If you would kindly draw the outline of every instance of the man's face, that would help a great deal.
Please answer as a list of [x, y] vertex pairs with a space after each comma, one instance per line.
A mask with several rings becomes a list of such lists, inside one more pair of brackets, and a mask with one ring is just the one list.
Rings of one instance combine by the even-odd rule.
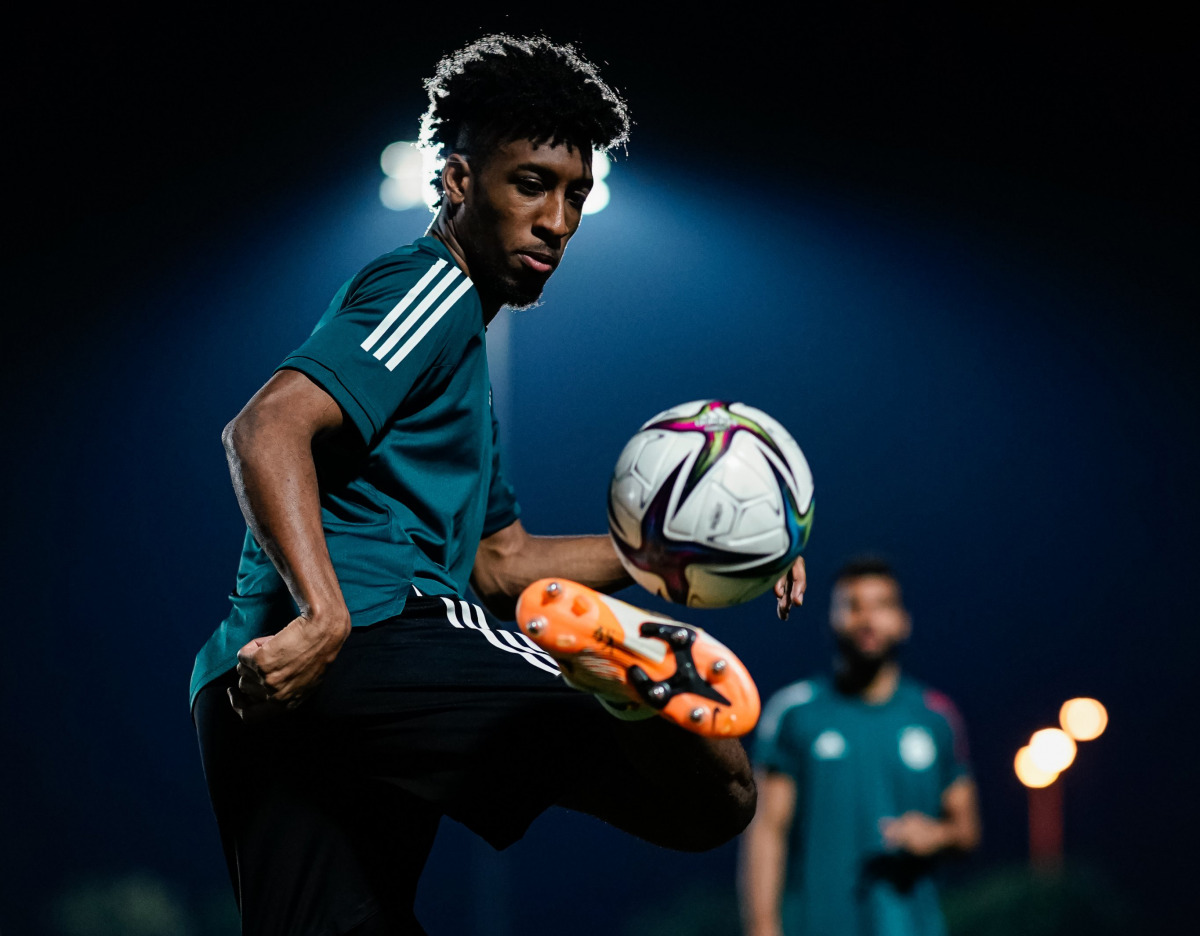
[[553, 146], [518, 139], [498, 147], [479, 170], [470, 176], [456, 229], [472, 279], [478, 288], [512, 307], [525, 307], [535, 303], [560, 260], [568, 242], [579, 226], [584, 201], [592, 186], [591, 153], [562, 144]]
[[910, 620], [902, 604], [899, 586], [891, 577], [878, 575], [864, 575], [839, 582], [834, 591], [831, 612], [831, 624], [840, 649], [844, 654], [865, 662], [879, 662], [891, 657], [899, 644], [910, 635]]

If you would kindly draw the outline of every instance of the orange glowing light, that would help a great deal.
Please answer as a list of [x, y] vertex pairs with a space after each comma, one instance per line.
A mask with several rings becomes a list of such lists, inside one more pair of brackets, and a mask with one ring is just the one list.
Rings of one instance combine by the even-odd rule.
[[1014, 768], [1018, 778], [1023, 785], [1032, 788], [1042, 788], [1048, 786], [1056, 780], [1059, 772], [1044, 770], [1033, 761], [1031, 746], [1025, 746], [1018, 751], [1014, 761]]
[[1088, 741], [1099, 737], [1107, 727], [1108, 717], [1105, 707], [1097, 700], [1090, 698], [1074, 698], [1064, 703], [1060, 710], [1060, 723], [1064, 731], [1077, 741]]
[[1035, 764], [1045, 771], [1058, 773], [1070, 766], [1076, 755], [1077, 747], [1073, 738], [1059, 728], [1046, 728], [1033, 733], [1029, 741], [1030, 756]]

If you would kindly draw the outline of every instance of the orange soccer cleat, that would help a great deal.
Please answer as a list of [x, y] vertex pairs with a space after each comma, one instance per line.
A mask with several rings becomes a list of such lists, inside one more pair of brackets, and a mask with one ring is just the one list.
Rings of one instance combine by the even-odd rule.
[[752, 731], [761, 712], [757, 687], [744, 665], [731, 651], [701, 629], [650, 613], [570, 580], [546, 578], [527, 586], [518, 600], [516, 618], [521, 631], [555, 659], [569, 684], [597, 695], [609, 708], [660, 715], [692, 733], [714, 737], [736, 737]]

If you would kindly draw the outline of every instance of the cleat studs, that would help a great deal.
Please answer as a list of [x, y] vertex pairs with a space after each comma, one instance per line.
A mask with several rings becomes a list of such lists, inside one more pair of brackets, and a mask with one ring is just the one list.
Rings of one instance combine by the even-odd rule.
[[546, 595], [550, 597], [556, 597], [560, 594], [561, 590], [559, 583], [555, 582], [551, 582], [546, 586], [545, 591]]
[[547, 622], [545, 618], [538, 617], [529, 621], [526, 627], [529, 634], [536, 637], [540, 635], [545, 629]]
[[696, 707], [690, 713], [690, 717], [692, 721], [698, 723], [702, 721], [706, 714], [706, 710], [702, 707]]
[[660, 701], [664, 700], [668, 692], [668, 688], [665, 684], [659, 683], [654, 685], [647, 690], [647, 694], [653, 701]]
[[723, 659], [719, 659], [713, 664], [712, 671], [718, 674], [723, 673], [727, 667], [727, 661]]
[[687, 628], [679, 627], [670, 635], [669, 639], [672, 644], [677, 647], [684, 647], [690, 645], [692, 638], [692, 633]]

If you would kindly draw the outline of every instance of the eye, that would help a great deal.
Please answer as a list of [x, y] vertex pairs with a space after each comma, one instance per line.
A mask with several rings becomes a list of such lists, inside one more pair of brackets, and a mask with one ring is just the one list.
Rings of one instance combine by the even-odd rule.
[[582, 209], [583, 206], [589, 193], [589, 190], [583, 189], [578, 189], [570, 192], [567, 197], [569, 202], [578, 209]]
[[532, 196], [541, 195], [544, 191], [544, 186], [539, 178], [533, 177], [519, 177], [516, 181], [516, 186], [521, 193], [525, 195]]

